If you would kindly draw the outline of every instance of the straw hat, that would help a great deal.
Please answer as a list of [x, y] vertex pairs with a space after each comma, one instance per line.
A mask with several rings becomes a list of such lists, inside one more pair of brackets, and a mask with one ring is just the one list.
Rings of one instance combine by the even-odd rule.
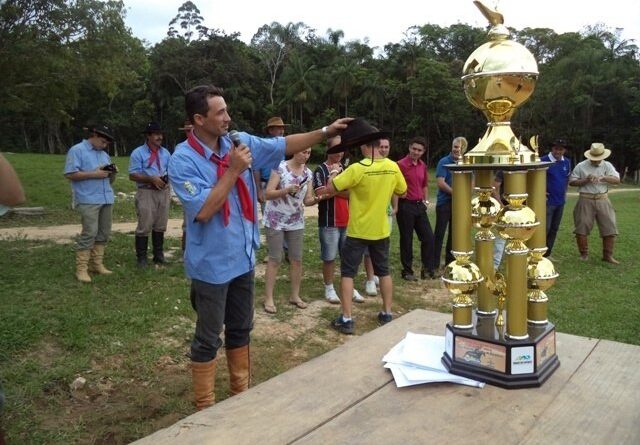
[[584, 156], [592, 161], [596, 161], [603, 160], [609, 157], [611, 153], [611, 150], [605, 148], [604, 143], [593, 142], [589, 150], [585, 151]]
[[267, 130], [271, 127], [284, 127], [290, 125], [284, 123], [281, 117], [273, 117], [269, 119], [268, 119], [267, 123], [265, 127], [265, 130]]

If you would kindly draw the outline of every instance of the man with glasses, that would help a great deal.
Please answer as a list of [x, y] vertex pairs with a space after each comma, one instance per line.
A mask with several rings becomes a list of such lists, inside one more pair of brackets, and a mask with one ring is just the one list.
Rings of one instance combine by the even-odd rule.
[[88, 283], [92, 281], [88, 271], [103, 275], [108, 275], [113, 273], [103, 265], [105, 246], [109, 239], [112, 223], [112, 212], [114, 200], [114, 193], [111, 185], [115, 179], [118, 170], [115, 164], [111, 163], [107, 150], [109, 143], [113, 142], [112, 130], [104, 125], [93, 125], [88, 127], [89, 137], [78, 144], [71, 147], [67, 153], [64, 174], [71, 182], [73, 194], [73, 203], [75, 208], [81, 216], [82, 232], [77, 239], [76, 262], [76, 279], [81, 282]]

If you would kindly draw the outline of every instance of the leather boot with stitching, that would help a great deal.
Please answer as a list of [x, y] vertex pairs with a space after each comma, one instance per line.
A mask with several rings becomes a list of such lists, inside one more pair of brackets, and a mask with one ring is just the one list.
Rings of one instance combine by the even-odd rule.
[[602, 260], [611, 264], [617, 265], [621, 263], [613, 257], [613, 254], [615, 242], [615, 236], [607, 236], [602, 238], [603, 242], [603, 256]]
[[250, 384], [250, 374], [251, 370], [250, 363], [249, 346], [247, 345], [239, 348], [229, 349], [226, 350], [226, 355], [228, 364], [230, 380], [230, 391], [231, 395], [235, 395], [248, 389]]
[[201, 410], [213, 405], [215, 402], [215, 379], [217, 364], [217, 359], [206, 362], [191, 362], [193, 386], [196, 408]]

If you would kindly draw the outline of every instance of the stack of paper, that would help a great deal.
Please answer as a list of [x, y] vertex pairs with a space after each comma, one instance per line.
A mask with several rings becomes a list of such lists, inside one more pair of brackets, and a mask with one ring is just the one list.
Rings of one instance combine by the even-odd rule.
[[408, 332], [403, 340], [392, 348], [382, 359], [386, 368], [390, 369], [397, 385], [399, 387], [435, 382], [451, 382], [480, 388], [484, 387], [485, 383], [448, 373], [441, 361], [445, 348], [445, 340], [443, 336], [416, 334]]

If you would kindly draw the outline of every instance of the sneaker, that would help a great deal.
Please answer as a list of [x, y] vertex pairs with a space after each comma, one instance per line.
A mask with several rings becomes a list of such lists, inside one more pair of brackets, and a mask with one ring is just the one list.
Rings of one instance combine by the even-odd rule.
[[379, 277], [376, 275], [374, 275], [374, 280], [376, 287], [379, 287], [380, 286]]
[[325, 297], [328, 302], [332, 304], [340, 304], [340, 300], [334, 288], [332, 288], [328, 290], [325, 290]]
[[381, 312], [378, 313], [378, 317], [377, 315], [379, 325], [383, 325], [388, 323], [392, 321], [392, 315], [390, 314], [385, 313], [381, 311]]
[[346, 322], [341, 314], [337, 319], [332, 322], [331, 326], [336, 330], [344, 334], [350, 335], [354, 333], [354, 329], [355, 323], [352, 319]]
[[376, 285], [374, 280], [370, 280], [372, 281], [366, 281], [365, 284], [365, 293], [369, 296], [376, 296], [377, 292]]
[[353, 291], [353, 301], [357, 303], [363, 303], [365, 300], [363, 296], [355, 289]]

